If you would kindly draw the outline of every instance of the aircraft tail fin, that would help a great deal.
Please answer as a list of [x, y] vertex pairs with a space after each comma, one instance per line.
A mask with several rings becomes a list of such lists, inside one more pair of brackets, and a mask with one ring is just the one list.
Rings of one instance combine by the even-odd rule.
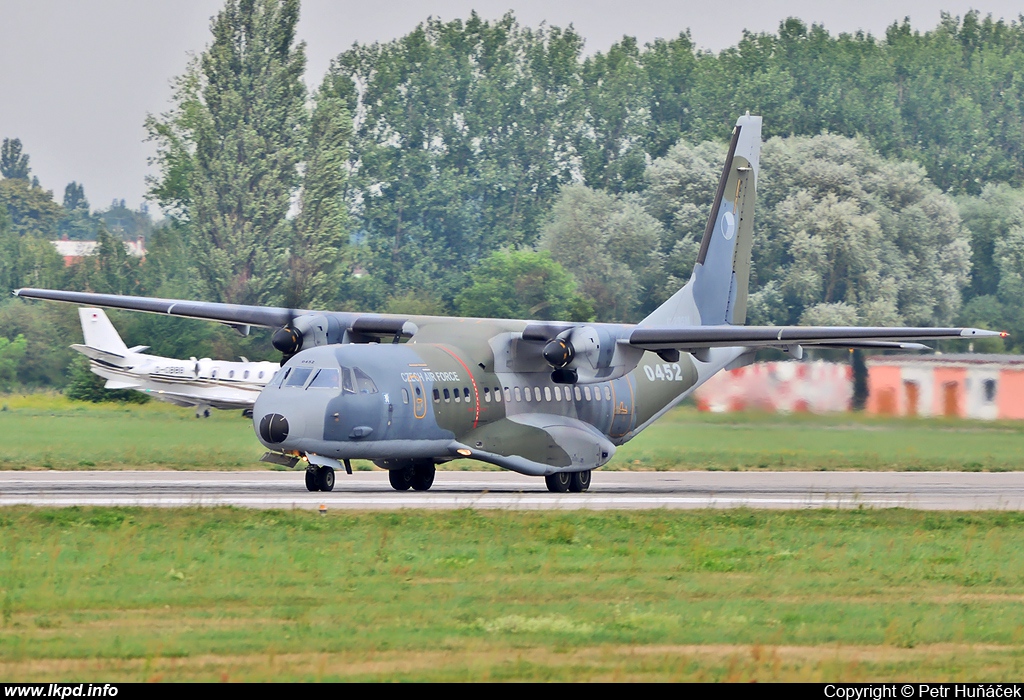
[[103, 352], [107, 354], [123, 357], [129, 352], [127, 347], [116, 330], [113, 326], [104, 312], [98, 308], [79, 308], [79, 314], [86, 346]]
[[725, 164], [691, 277], [687, 284], [639, 324], [660, 326], [741, 325], [745, 324], [751, 256], [754, 210], [761, 141], [761, 117], [748, 114], [739, 118], [733, 131]]

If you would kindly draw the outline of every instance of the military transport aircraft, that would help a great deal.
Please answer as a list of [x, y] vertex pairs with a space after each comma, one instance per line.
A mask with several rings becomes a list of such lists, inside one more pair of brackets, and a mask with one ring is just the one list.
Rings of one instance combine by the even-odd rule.
[[279, 364], [270, 362], [234, 362], [214, 360], [208, 358], [183, 360], [143, 354], [147, 346], [127, 347], [103, 311], [97, 308], [80, 308], [79, 313], [85, 344], [72, 344], [72, 348], [90, 359], [90, 371], [106, 379], [106, 389], [134, 389], [173, 404], [196, 408], [196, 416], [209, 416], [209, 408], [250, 410], [264, 387], [280, 368]]
[[392, 315], [300, 310], [36, 289], [16, 290], [18, 296], [142, 311], [222, 322], [245, 332], [253, 325], [276, 328], [271, 342], [283, 355], [282, 369], [254, 405], [253, 425], [259, 440], [270, 450], [263, 459], [291, 466], [305, 464], [307, 489], [329, 491], [334, 488], [335, 470], [357, 457], [387, 468], [393, 488], [427, 490], [434, 481], [435, 465], [459, 458], [475, 459], [528, 475], [544, 476], [549, 491], [580, 492], [589, 489], [592, 470], [609, 462], [618, 446], [631, 439], [718, 371], [751, 363], [757, 348], [780, 348], [799, 359], [804, 347], [921, 349], [920, 340], [1000, 335], [990, 331], [954, 328], [773, 327], [745, 326], [755, 198], [759, 164], [761, 117], [746, 115], [738, 119], [690, 281], [638, 325]]

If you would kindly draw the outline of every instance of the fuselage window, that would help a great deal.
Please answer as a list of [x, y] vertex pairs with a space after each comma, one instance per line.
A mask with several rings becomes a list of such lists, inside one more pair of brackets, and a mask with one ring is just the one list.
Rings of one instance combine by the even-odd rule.
[[549, 402], [552, 400], [552, 393], [550, 388], [548, 387], [544, 387], [544, 392], [545, 400]]
[[596, 401], [600, 401], [602, 400], [601, 389], [600, 387], [594, 387], [594, 397]]
[[418, 385], [415, 389], [415, 394], [418, 398], [422, 396], [421, 388]]
[[519, 402], [522, 401], [522, 396], [521, 391], [519, 387], [514, 387], [514, 391], [515, 401]]
[[495, 402], [501, 402], [502, 396], [500, 387], [495, 387], [494, 390], [494, 398]]
[[504, 387], [504, 398], [506, 402], [508, 402], [512, 400], [512, 396], [511, 391], [509, 387]]
[[453, 389], [454, 397], [455, 402], [460, 402], [461, 400], [460, 392], [458, 388]]
[[533, 397], [532, 396], [532, 391], [530, 387], [524, 387], [523, 389], [524, 397], [526, 402], [531, 402]]
[[483, 399], [485, 403], [489, 403], [491, 400], [490, 392], [490, 388], [488, 387], [484, 387], [483, 394]]
[[249, 378], [250, 371], [246, 370], [243, 375], [244, 380]]
[[408, 404], [409, 402], [409, 394], [407, 389], [403, 388], [402, 389], [402, 394], [403, 404]]
[[610, 401], [611, 399], [611, 393], [610, 386], [605, 385], [604, 389], [604, 393], [605, 399]]
[[362, 370], [356, 367], [354, 370], [356, 382], [356, 387], [359, 393], [368, 394], [374, 394], [379, 392], [374, 382], [370, 376]]
[[235, 373], [234, 370], [230, 370], [229, 373], [229, 378], [233, 378]]
[[554, 399], [557, 401], [561, 401], [562, 399], [561, 391], [561, 387], [556, 385], [553, 390], [554, 395]]
[[292, 387], [298, 386], [299, 387], [303, 386], [312, 372], [312, 368], [300, 367], [291, 372], [289, 377], [285, 386]]
[[340, 375], [339, 370], [331, 368], [326, 368], [318, 371], [316, 375], [307, 388], [315, 388], [338, 389], [340, 386]]
[[439, 403], [440, 401], [440, 394], [438, 389], [434, 387], [433, 392], [433, 399], [435, 403]]
[[574, 389], [575, 400], [577, 401], [581, 401], [582, 397], [581, 390], [579, 386], [575, 386]]
[[343, 393], [352, 394], [356, 393], [355, 386], [355, 381], [352, 370], [351, 368], [344, 367], [342, 368], [343, 382]]
[[470, 399], [470, 391], [468, 387], [464, 387], [463, 389], [464, 399], [467, 401], [471, 400]]
[[450, 392], [448, 388], [444, 388], [443, 391], [444, 398], [445, 402], [450, 402], [451, 397]]
[[258, 379], [262, 379], [264, 375], [264, 371], [260, 371], [258, 374]]
[[218, 370], [214, 369], [211, 374], [211, 378], [216, 379], [217, 375], [217, 371]]
[[584, 389], [584, 395], [587, 401], [591, 401], [592, 399], [591, 389], [590, 386], [585, 386]]

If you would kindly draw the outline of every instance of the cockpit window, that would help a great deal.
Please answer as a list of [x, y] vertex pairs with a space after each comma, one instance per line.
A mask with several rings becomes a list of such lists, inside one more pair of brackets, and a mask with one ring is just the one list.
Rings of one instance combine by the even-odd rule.
[[359, 393], [370, 394], [378, 393], [378, 389], [372, 379], [365, 372], [358, 368], [354, 369], [356, 381], [356, 388]]
[[351, 368], [342, 367], [341, 369], [343, 377], [343, 392], [346, 393], [352, 394], [356, 393], [355, 386], [355, 381], [353, 376], [353, 372]]
[[330, 368], [325, 368], [318, 371], [316, 375], [307, 387], [308, 389], [317, 388], [336, 389], [340, 388], [340, 373], [338, 369]]
[[298, 367], [300, 368], [294, 368], [287, 380], [284, 386], [292, 387], [297, 386], [302, 387], [312, 372], [312, 368]]

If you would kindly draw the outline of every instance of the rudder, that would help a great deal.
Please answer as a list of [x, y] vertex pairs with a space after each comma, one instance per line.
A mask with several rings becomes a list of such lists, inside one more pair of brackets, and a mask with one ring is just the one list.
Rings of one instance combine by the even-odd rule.
[[753, 230], [753, 219], [761, 140], [761, 117], [748, 115], [738, 118], [731, 137], [727, 156], [691, 278], [686, 285], [638, 325], [743, 325], [746, 315]]

